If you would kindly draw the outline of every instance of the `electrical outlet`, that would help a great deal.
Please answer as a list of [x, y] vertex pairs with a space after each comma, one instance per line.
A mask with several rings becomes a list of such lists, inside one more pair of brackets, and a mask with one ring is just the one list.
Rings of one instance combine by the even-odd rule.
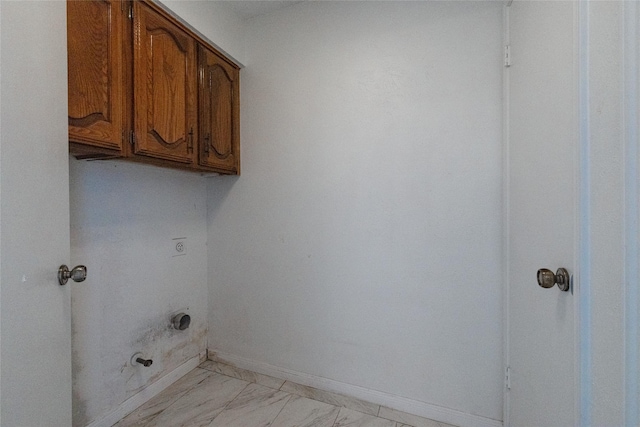
[[172, 247], [173, 245], [172, 255], [173, 257], [178, 256], [182, 256], [187, 254], [187, 239], [186, 237], [182, 237], [180, 238], [176, 238], [172, 239]]

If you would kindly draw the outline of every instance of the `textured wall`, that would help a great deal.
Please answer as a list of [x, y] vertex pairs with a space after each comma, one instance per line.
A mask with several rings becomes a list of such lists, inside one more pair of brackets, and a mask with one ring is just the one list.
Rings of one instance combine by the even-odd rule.
[[[121, 162], [83, 162], [70, 159], [71, 218], [71, 246], [72, 264], [86, 264], [89, 272], [86, 282], [72, 284], [72, 325], [74, 426], [82, 426], [108, 413], [134, 394], [206, 349], [207, 314], [206, 191], [204, 178], [195, 174]], [[171, 315], [184, 309], [192, 318], [191, 327], [185, 331], [177, 331], [170, 326]], [[154, 361], [152, 367], [129, 366], [130, 356], [139, 351]], [[187, 237], [187, 255], [174, 257], [173, 238]]]
[[210, 348], [239, 357], [493, 419], [502, 419], [501, 185], [501, 4], [493, 2], [304, 2], [247, 22], [246, 68], [242, 72], [242, 137], [243, 175], [238, 179], [212, 178], [209, 183], [209, 214]]
[[160, 2], [181, 19], [208, 39], [218, 48], [239, 62], [243, 63], [245, 59], [244, 29], [244, 22], [222, 1], [201, 1], [179, 0], [165, 0]]

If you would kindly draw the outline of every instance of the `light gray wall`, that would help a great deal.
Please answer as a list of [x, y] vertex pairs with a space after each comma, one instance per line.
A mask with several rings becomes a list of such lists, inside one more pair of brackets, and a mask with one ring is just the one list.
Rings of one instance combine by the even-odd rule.
[[[70, 159], [71, 225], [71, 252], [73, 264], [86, 264], [90, 273], [86, 282], [72, 284], [72, 325], [74, 426], [83, 426], [112, 410], [134, 394], [205, 350], [207, 325], [206, 192], [205, 179], [195, 174], [121, 162], [89, 162]], [[191, 327], [184, 332], [171, 327], [171, 316], [180, 311], [186, 312], [192, 317]], [[130, 366], [130, 359], [135, 352], [142, 352], [144, 357], [154, 359], [151, 367]], [[173, 238], [186, 237], [187, 255], [175, 256]]]
[[161, 3], [194, 29], [204, 36], [222, 51], [238, 62], [244, 63], [245, 57], [245, 42], [244, 35], [245, 23], [227, 6], [225, 1], [202, 1], [180, 0], [163, 0]]
[[208, 225], [210, 301], [209, 348], [224, 354], [497, 420], [502, 419], [501, 184], [501, 3], [490, 2], [306, 2], [248, 21], [246, 67], [242, 72], [242, 177], [210, 179]]

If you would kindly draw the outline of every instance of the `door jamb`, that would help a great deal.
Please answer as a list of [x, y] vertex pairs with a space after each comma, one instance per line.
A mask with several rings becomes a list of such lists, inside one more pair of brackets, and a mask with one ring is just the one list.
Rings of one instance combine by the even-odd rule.
[[625, 375], [625, 411], [624, 418], [625, 426], [637, 426], [640, 421], [640, 410], [639, 405], [640, 393], [638, 381], [640, 329], [638, 326], [640, 306], [639, 273], [640, 240], [639, 211], [640, 195], [638, 181], [640, 177], [640, 154], [638, 125], [640, 124], [640, 72], [638, 68], [640, 64], [640, 9], [636, 2], [623, 2], [624, 74], [623, 80], [624, 94], [623, 118], [624, 152], [624, 234], [625, 242], [624, 259], [625, 335], [624, 363]]

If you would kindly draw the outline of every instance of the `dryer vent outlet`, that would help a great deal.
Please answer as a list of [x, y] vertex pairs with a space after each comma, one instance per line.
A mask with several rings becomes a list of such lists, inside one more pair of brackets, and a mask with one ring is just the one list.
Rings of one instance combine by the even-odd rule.
[[191, 320], [189, 315], [184, 313], [179, 313], [172, 318], [172, 323], [174, 328], [178, 330], [185, 330], [189, 327], [190, 323]]

